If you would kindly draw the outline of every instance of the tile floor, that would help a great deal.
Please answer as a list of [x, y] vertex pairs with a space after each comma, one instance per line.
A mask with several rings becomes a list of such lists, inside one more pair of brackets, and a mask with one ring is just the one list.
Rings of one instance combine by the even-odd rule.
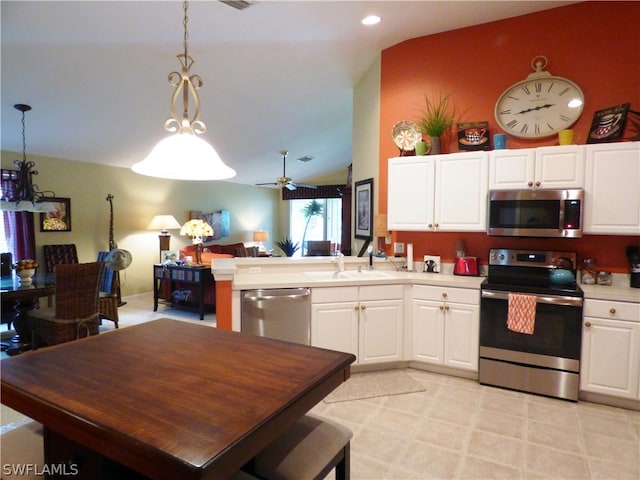
[[[351, 475], [353, 480], [368, 479], [569, 479], [638, 480], [640, 476], [640, 412], [604, 406], [586, 402], [575, 403], [483, 386], [474, 381], [417, 370], [409, 369], [408, 374], [427, 388], [424, 392], [334, 403], [320, 403], [313, 409], [314, 413], [337, 420], [351, 428], [354, 434], [351, 446]], [[127, 304], [119, 309], [122, 327], [162, 317], [168, 317], [215, 326], [215, 315], [207, 315], [201, 323], [195, 313], [161, 307], [154, 314], [150, 294], [126, 298]], [[25, 421], [20, 415], [3, 406], [0, 419], [4, 430]], [[103, 332], [113, 329], [112, 322], [105, 322]]]

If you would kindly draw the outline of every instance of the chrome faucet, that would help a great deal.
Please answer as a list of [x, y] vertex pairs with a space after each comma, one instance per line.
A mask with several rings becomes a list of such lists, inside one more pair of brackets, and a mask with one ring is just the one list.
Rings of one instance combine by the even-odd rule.
[[373, 269], [373, 247], [370, 245], [367, 250], [369, 257], [369, 268], [368, 266], [369, 271], [372, 271]]

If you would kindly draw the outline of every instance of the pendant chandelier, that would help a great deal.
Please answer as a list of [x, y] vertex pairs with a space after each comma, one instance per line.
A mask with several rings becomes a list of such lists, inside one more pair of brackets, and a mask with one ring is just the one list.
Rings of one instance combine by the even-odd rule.
[[11, 192], [7, 192], [8, 197], [2, 199], [1, 204], [2, 210], [13, 211], [42, 212], [54, 211], [55, 207], [52, 203], [45, 200], [55, 197], [55, 193], [51, 191], [39, 191], [37, 185], [32, 183], [32, 176], [39, 175], [37, 171], [32, 169], [36, 166], [33, 161], [27, 161], [26, 156], [25, 113], [31, 110], [31, 106], [24, 104], [17, 104], [13, 106], [22, 113], [22, 140], [23, 148], [21, 160], [15, 160], [13, 164], [17, 167], [17, 171], [7, 170], [3, 170], [3, 175], [8, 175], [10, 178], [3, 178], [2, 182], [11, 181], [16, 181], [16, 188]]
[[[184, 52], [177, 57], [181, 65], [181, 72], [170, 72], [168, 80], [174, 90], [171, 100], [171, 117], [164, 122], [165, 129], [173, 134], [158, 143], [144, 161], [134, 164], [131, 169], [136, 173], [154, 177], [183, 180], [222, 180], [235, 176], [236, 172], [225, 164], [211, 145], [198, 136], [207, 131], [203, 121], [199, 120], [200, 110], [200, 102], [197, 90], [202, 87], [203, 81], [197, 74], [190, 75], [190, 67], [196, 62], [188, 53], [188, 1], [183, 1], [184, 16], [183, 20], [184, 34], [183, 44]], [[189, 113], [189, 96], [191, 92], [195, 113], [191, 119]], [[181, 118], [177, 114], [177, 101], [181, 95], [183, 106]]]

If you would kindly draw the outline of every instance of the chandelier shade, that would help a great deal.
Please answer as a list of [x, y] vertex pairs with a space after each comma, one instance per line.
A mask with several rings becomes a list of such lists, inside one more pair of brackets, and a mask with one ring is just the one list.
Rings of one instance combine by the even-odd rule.
[[[203, 86], [203, 80], [196, 74], [191, 74], [190, 67], [196, 62], [188, 53], [188, 1], [183, 1], [184, 16], [183, 20], [184, 32], [183, 46], [184, 53], [177, 55], [181, 68], [180, 72], [174, 71], [169, 74], [169, 83], [174, 89], [171, 99], [171, 117], [165, 121], [165, 130], [174, 134], [160, 141], [144, 160], [133, 165], [132, 169], [135, 173], [160, 178], [182, 180], [221, 180], [234, 177], [236, 172], [225, 164], [212, 146], [197, 135], [205, 134], [206, 126], [199, 118], [200, 110], [200, 101], [197, 90]], [[193, 116], [189, 115], [190, 93], [195, 111]], [[178, 113], [177, 102], [180, 97], [182, 101], [182, 112]]]
[[177, 133], [160, 141], [153, 149], [146, 159], [133, 165], [132, 170], [139, 174], [160, 178], [180, 180], [221, 180], [230, 178], [236, 175], [235, 170], [225, 165], [213, 147], [193, 133]]

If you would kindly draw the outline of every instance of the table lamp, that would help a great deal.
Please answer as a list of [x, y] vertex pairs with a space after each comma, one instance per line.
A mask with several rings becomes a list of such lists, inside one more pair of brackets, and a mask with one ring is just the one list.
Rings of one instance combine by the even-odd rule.
[[192, 219], [185, 223], [180, 230], [180, 234], [191, 237], [195, 252], [195, 265], [202, 265], [202, 256], [201, 258], [203, 237], [212, 236], [213, 234], [213, 229], [208, 223], [201, 219]]
[[258, 246], [259, 252], [261, 252], [266, 253], [266, 249], [263, 243], [264, 242], [269, 240], [268, 232], [263, 230], [253, 231], [253, 240], [254, 242], [258, 242]]
[[160, 230], [159, 238], [160, 250], [160, 256], [162, 251], [170, 250], [170, 234], [168, 233], [168, 229], [178, 229], [182, 227], [172, 215], [156, 215], [147, 227], [148, 230]]

